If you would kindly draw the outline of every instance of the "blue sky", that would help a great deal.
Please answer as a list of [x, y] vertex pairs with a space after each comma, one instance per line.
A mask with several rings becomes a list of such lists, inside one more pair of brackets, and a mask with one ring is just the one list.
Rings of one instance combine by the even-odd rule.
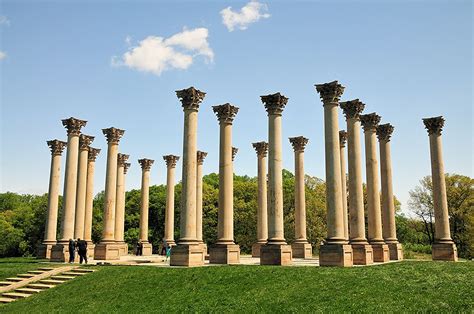
[[[151, 173], [151, 184], [165, 183], [166, 169], [162, 156], [168, 154], [182, 155], [182, 109], [173, 91], [193, 85], [208, 93], [199, 111], [198, 148], [210, 152], [204, 164], [205, 173], [218, 171], [218, 122], [210, 106], [229, 102], [241, 108], [234, 121], [234, 145], [240, 149], [235, 162], [235, 173], [256, 176], [256, 155], [250, 143], [267, 139], [267, 117], [259, 96], [280, 91], [290, 99], [283, 115], [283, 162], [285, 168], [293, 170], [293, 152], [287, 137], [303, 135], [310, 139], [305, 155], [306, 174], [324, 178], [323, 108], [313, 84], [339, 80], [346, 88], [342, 100], [360, 98], [366, 105], [365, 113], [376, 112], [395, 126], [392, 144], [394, 190], [405, 208], [409, 190], [414, 188], [422, 177], [430, 174], [428, 137], [421, 118], [442, 115], [447, 119], [443, 134], [445, 171], [473, 176], [472, 1], [261, 1], [258, 9], [243, 17], [240, 10], [249, 2], [206, 1], [133, 1], [114, 3], [110, 1], [67, 2], [9, 1], [2, 0], [0, 13], [1, 51], [6, 55], [0, 60], [1, 80], [1, 192], [47, 193], [50, 161], [46, 140], [57, 138], [65, 140], [67, 135], [59, 120], [72, 116], [89, 121], [83, 132], [97, 137], [92, 146], [103, 149], [96, 166], [96, 191], [103, 190], [105, 182], [106, 141], [100, 129], [113, 126], [127, 130], [120, 144], [120, 152], [130, 154], [132, 165], [126, 180], [127, 189], [139, 188], [141, 171], [136, 159], [145, 157], [156, 160]], [[164, 49], [169, 59], [156, 61], [156, 49]], [[220, 12], [230, 6], [228, 13], [225, 26]], [[345, 122], [340, 111], [340, 129], [345, 128]], [[177, 180], [181, 175], [181, 164], [177, 165]], [[232, 18], [244, 24], [231, 24]]]

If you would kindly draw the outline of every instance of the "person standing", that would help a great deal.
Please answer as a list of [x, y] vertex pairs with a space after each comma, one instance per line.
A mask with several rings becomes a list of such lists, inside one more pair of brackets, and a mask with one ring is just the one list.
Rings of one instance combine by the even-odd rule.
[[87, 263], [87, 242], [84, 240], [80, 240], [82, 239], [78, 238], [77, 245], [78, 249], [78, 253], [80, 257], [80, 264], [82, 264], [84, 260], [86, 265]]
[[69, 239], [68, 250], [69, 248], [69, 263], [73, 263], [75, 259], [75, 254], [76, 244], [74, 240], [73, 239]]

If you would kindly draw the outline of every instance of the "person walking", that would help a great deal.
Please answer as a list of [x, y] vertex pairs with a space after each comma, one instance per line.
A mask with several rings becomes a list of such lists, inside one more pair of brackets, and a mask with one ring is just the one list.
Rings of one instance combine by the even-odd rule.
[[87, 242], [84, 240], [80, 240], [82, 239], [78, 238], [77, 244], [79, 256], [80, 256], [80, 264], [82, 264], [84, 260], [85, 262], [86, 265], [88, 263], [87, 258]]
[[140, 256], [142, 255], [142, 251], [143, 245], [141, 241], [138, 241], [136, 247], [136, 256]]
[[165, 261], [167, 261], [170, 256], [171, 252], [171, 246], [168, 246], [167, 244], [166, 249], [166, 257]]
[[76, 244], [74, 240], [73, 239], [69, 239], [68, 250], [69, 248], [69, 263], [74, 263], [75, 258], [75, 254]]

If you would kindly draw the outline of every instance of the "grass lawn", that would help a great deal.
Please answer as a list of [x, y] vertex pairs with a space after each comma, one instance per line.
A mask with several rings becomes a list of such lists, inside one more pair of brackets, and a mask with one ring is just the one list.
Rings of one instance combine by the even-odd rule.
[[0, 258], [0, 282], [9, 277], [15, 277], [17, 274], [24, 273], [31, 270], [35, 270], [41, 267], [51, 267], [58, 266], [58, 264], [51, 264], [39, 263], [42, 261], [35, 258]]
[[264, 312], [273, 313], [295, 311], [303, 312], [316, 311], [361, 311], [380, 312], [419, 311], [474, 312], [474, 262], [449, 263], [445, 262], [408, 261], [371, 267], [337, 268], [307, 267], [234, 266], [191, 268], [161, 268], [149, 266], [102, 266], [94, 273], [74, 280], [29, 298], [0, 307], [1, 313], [92, 312], [183, 312]]

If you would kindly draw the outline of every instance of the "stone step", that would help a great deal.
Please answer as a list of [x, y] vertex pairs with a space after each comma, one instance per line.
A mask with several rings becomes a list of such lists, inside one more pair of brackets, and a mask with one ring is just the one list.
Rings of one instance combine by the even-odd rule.
[[16, 299], [4, 297], [0, 297], [0, 303], [4, 303], [4, 304], [13, 302]]
[[33, 271], [28, 271], [28, 273], [33, 274], [41, 274], [45, 272], [44, 270], [31, 270]]
[[39, 270], [46, 271], [50, 271], [54, 269], [55, 268], [49, 267], [40, 267]]
[[64, 283], [66, 281], [57, 280], [47, 279], [43, 279], [45, 280], [41, 280], [38, 282], [45, 284], [57, 285], [58, 284]]
[[87, 274], [88, 273], [80, 272], [71, 271], [67, 272], [64, 272], [60, 275], [71, 276], [82, 276]]
[[31, 296], [31, 294], [22, 293], [14, 292], [6, 292], [8, 293], [3, 293], [2, 296], [5, 297], [16, 299], [26, 298], [27, 297]]
[[17, 277], [26, 278], [30, 278], [35, 276], [35, 274], [18, 274]]
[[6, 278], [7, 281], [13, 282], [17, 282], [25, 280], [25, 278], [11, 277], [10, 278]]
[[74, 269], [74, 272], [89, 273], [91, 273], [95, 271], [94, 269], [80, 268], [76, 269]]
[[55, 285], [48, 284], [34, 283], [32, 284], [30, 284], [26, 287], [30, 288], [37, 289], [47, 289], [55, 287]]
[[29, 294], [33, 294], [38, 293], [42, 291], [42, 289], [26, 288], [19, 288], [15, 290], [17, 292]]
[[76, 278], [73, 276], [66, 276], [60, 275], [57, 275], [49, 277], [54, 280], [68, 280]]
[[14, 282], [2, 281], [0, 282], [0, 286], [7, 286], [12, 284]]

